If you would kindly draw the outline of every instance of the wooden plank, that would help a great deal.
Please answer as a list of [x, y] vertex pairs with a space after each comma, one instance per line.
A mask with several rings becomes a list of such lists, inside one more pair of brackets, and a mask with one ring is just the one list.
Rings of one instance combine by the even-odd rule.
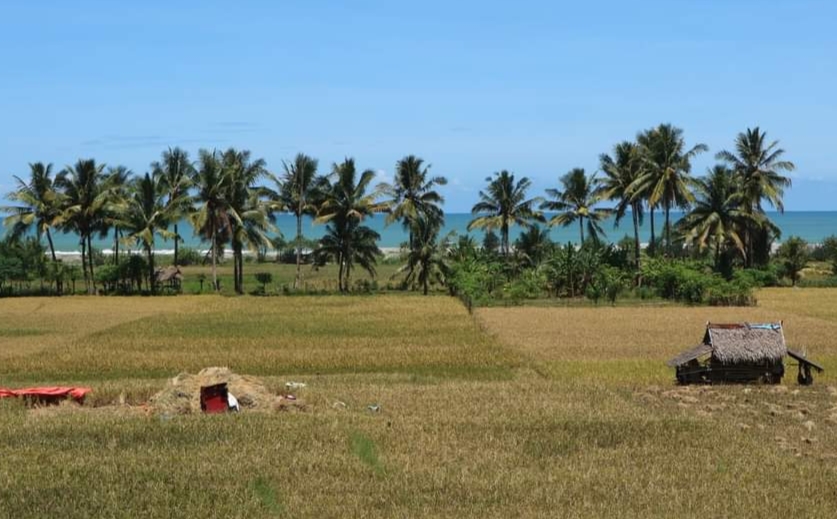
[[818, 364], [802, 355], [801, 353], [790, 349], [787, 350], [789, 356], [801, 363], [807, 364], [817, 369], [820, 373], [824, 371], [824, 368]]

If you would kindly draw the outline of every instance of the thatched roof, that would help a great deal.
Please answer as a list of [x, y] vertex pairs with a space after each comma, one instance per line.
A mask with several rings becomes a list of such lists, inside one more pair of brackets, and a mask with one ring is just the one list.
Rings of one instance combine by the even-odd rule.
[[787, 354], [787, 350], [781, 323], [752, 324], [748, 323], [738, 324], [718, 324], [708, 323], [703, 342], [712, 346], [712, 354], [714, 358], [723, 363], [757, 362], [766, 360], [777, 361], [783, 358]]
[[707, 344], [701, 344], [693, 348], [685, 351], [681, 353], [667, 362], [668, 367], [674, 367], [682, 365], [699, 358], [712, 352], [711, 346]]
[[788, 352], [786, 346], [781, 323], [752, 324], [748, 323], [722, 324], [708, 323], [702, 344], [680, 354], [667, 362], [668, 366], [673, 367], [680, 366], [690, 361], [711, 353], [714, 359], [723, 363], [736, 363], [757, 362], [766, 360], [777, 361], [784, 357]]
[[155, 273], [155, 282], [160, 283], [168, 282], [175, 279], [182, 282], [183, 276], [178, 266], [170, 266], [164, 268], [158, 269]]

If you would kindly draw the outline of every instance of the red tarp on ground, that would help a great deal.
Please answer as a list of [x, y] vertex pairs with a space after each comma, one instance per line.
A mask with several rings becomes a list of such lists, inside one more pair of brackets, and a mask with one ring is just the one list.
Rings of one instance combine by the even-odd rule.
[[25, 397], [48, 400], [56, 400], [62, 398], [72, 398], [81, 404], [87, 393], [91, 392], [91, 388], [75, 387], [33, 387], [35, 388], [13, 389], [0, 388], [0, 398], [9, 397]]

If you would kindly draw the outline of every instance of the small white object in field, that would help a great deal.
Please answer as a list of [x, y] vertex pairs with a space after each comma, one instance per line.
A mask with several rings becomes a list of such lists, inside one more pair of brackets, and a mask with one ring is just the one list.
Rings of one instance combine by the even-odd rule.
[[291, 390], [295, 390], [304, 388], [307, 386], [305, 383], [299, 382], [286, 382], [285, 387], [286, 385], [286, 389]]
[[231, 393], [228, 392], [228, 408], [233, 411], [240, 411], [240, 407], [238, 401], [235, 396]]

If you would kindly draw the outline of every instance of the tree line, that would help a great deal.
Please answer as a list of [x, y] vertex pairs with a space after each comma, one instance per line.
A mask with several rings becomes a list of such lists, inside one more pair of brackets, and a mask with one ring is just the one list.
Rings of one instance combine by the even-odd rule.
[[[265, 161], [244, 150], [200, 150], [195, 161], [180, 147], [165, 150], [144, 175], [137, 175], [122, 166], [111, 167], [84, 158], [54, 174], [52, 164], [32, 163], [27, 180], [16, 176], [17, 189], [6, 196], [14, 204], [1, 208], [12, 238], [34, 232], [39, 240], [45, 236], [53, 263], [57, 261], [52, 235], [55, 231], [78, 235], [84, 283], [89, 293], [96, 290], [91, 238], [113, 236], [115, 262], [119, 263], [119, 245], [140, 248], [145, 252], [148, 283], [154, 292], [154, 245], [157, 238], [174, 240], [174, 262], [177, 266], [181, 231], [177, 223], [187, 219], [196, 235], [209, 244], [213, 289], [219, 290], [217, 271], [218, 256], [227, 247], [232, 251], [235, 292], [243, 293], [244, 250], [276, 246], [276, 214], [289, 213], [295, 216], [296, 289], [301, 285], [303, 257], [303, 217], [310, 216], [327, 231], [314, 248], [310, 262], [337, 264], [339, 291], [349, 291], [352, 271], [358, 266], [373, 275], [380, 254], [378, 233], [363, 223], [371, 215], [385, 212], [387, 224], [400, 223], [408, 236], [405, 248], [404, 282], [427, 293], [431, 284], [445, 284], [457, 259], [452, 237], [438, 236], [444, 224], [443, 197], [437, 189], [447, 183], [445, 176], [431, 176], [429, 164], [410, 154], [397, 162], [393, 184], [375, 183], [373, 170], [359, 171], [351, 157], [332, 165], [329, 173], [321, 174], [317, 160], [302, 153], [281, 165], [281, 173], [269, 172]], [[762, 265], [780, 231], [763, 210], [766, 204], [783, 211], [782, 195], [792, 182], [784, 174], [794, 169], [793, 163], [783, 159], [784, 151], [758, 127], [739, 133], [732, 151], [722, 150], [715, 155], [719, 162], [702, 177], [692, 176], [692, 159], [709, 149], [704, 143], [687, 146], [682, 129], [663, 123], [614, 146], [611, 154], [601, 154], [595, 175], [576, 167], [559, 178], [559, 185], [539, 197], [530, 197], [531, 181], [503, 169], [487, 179], [467, 228], [499, 233], [499, 253], [508, 260], [516, 252], [509, 241], [510, 227], [522, 226], [529, 241], [547, 238], [541, 227], [578, 225], [580, 246], [604, 240], [603, 221], [613, 215], [617, 226], [629, 215], [633, 230], [631, 266], [636, 284], [641, 283], [642, 257], [676, 257], [686, 248], [710, 256], [716, 269]], [[641, 250], [639, 226], [649, 217], [652, 238], [646, 250]], [[687, 211], [677, 224], [671, 223], [671, 210]], [[662, 232], [657, 236], [657, 217], [662, 217]]]
[[[612, 154], [602, 154], [599, 159], [600, 176], [587, 174], [583, 168], [574, 168], [560, 178], [560, 188], [546, 190], [547, 198], [527, 198], [531, 182], [526, 176], [516, 181], [514, 175], [504, 170], [487, 179], [488, 189], [479, 193], [480, 201], [472, 209], [478, 216], [469, 227], [500, 230], [502, 252], [509, 253], [509, 228], [516, 224], [529, 228], [543, 221], [549, 226], [578, 224], [581, 245], [587, 240], [600, 240], [604, 233], [602, 222], [613, 214], [617, 226], [629, 213], [632, 221], [634, 244], [634, 258], [638, 269], [641, 262], [639, 228], [647, 214], [650, 219], [651, 239], [647, 253], [673, 255], [677, 246], [692, 245], [702, 251], [711, 250], [718, 263], [724, 254], [730, 254], [748, 268], [757, 263], [772, 240], [780, 236], [779, 228], [769, 219], [764, 209], [765, 203], [782, 212], [784, 190], [791, 186], [791, 180], [782, 173], [794, 171], [794, 163], [782, 159], [785, 151], [778, 147], [778, 141], [767, 142], [766, 134], [757, 127], [738, 134], [734, 152], [723, 150], [715, 154], [719, 162], [702, 177], [691, 176], [692, 161], [696, 155], [709, 150], [705, 143], [687, 147], [682, 129], [669, 124], [662, 124], [638, 134], [634, 141], [624, 141], [615, 146]], [[672, 209], [688, 211], [677, 225], [673, 225], [670, 216]], [[660, 210], [663, 217], [662, 240], [658, 241], [655, 215]], [[614, 207], [602, 207], [602, 202], [612, 202]], [[554, 213], [547, 222], [544, 211]]]

